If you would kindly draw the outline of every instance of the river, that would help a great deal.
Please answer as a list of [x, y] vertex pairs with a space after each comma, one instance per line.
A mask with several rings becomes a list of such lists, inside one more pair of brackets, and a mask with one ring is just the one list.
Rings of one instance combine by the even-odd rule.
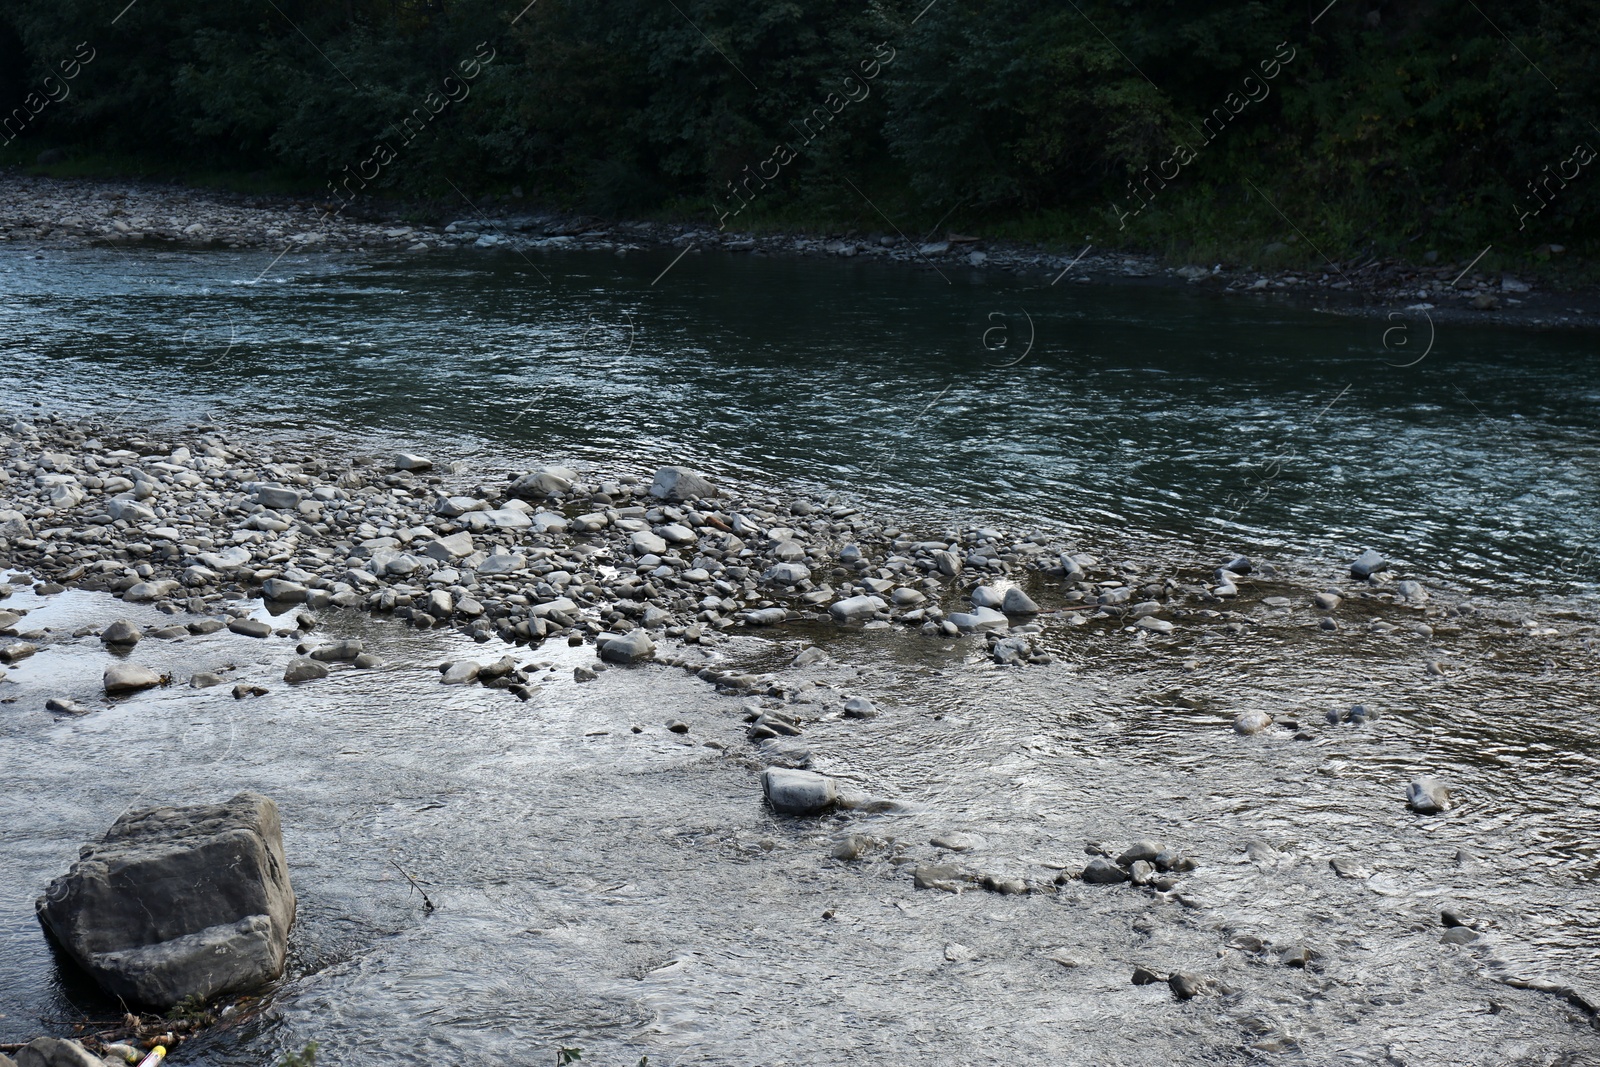
[[[523, 650], [518, 661], [547, 663], [536, 698], [439, 685], [435, 663], [502, 650], [351, 613], [328, 613], [328, 633], [363, 637], [386, 665], [289, 690], [280, 681], [293, 642], [218, 635], [139, 645], [141, 661], [178, 674], [212, 668], [272, 690], [256, 700], [172, 686], [69, 720], [42, 710], [48, 695], [95, 702], [106, 652], [83, 628], [156, 613], [88, 591], [11, 597], [52, 640], [3, 682], [7, 786], [0, 801], [0, 1041], [113, 1009], [53, 961], [31, 913], [33, 896], [124, 809], [260, 790], [278, 799], [300, 908], [287, 976], [250, 1017], [185, 1046], [176, 1062], [245, 1067], [319, 1041], [319, 1064], [550, 1063], [564, 1046], [596, 1064], [1045, 1063], [1586, 1063], [1600, 1058], [1594, 1018], [1562, 997], [1497, 982], [1530, 977], [1595, 995], [1597, 909], [1594, 582], [1596, 381], [1585, 335], [1452, 330], [1414, 367], [1382, 323], [1160, 287], [1101, 287], [762, 258], [670, 255], [302, 259], [100, 252], [0, 259], [6, 406], [116, 415], [136, 425], [213, 418], [233, 435], [337, 447], [407, 446], [466, 462], [464, 480], [558, 458], [601, 469], [683, 459], [748, 485], [844, 494], [923, 523], [994, 521], [1066, 531], [1087, 549], [1126, 552], [1149, 574], [1204, 571], [1240, 549], [1277, 565], [1282, 578], [1245, 583], [1237, 630], [1197, 622], [1166, 642], [1106, 626], [1046, 627], [1050, 667], [999, 668], [974, 640], [810, 629], [730, 641], [721, 662], [776, 672], [813, 639], [839, 662], [797, 673], [880, 703], [877, 720], [822, 715], [805, 735], [817, 768], [898, 803], [897, 810], [798, 821], [764, 810], [738, 700], [671, 666], [613, 669], [578, 685], [592, 647]], [[946, 857], [929, 839], [957, 831], [977, 839], [962, 863], [1039, 883], [1086, 861], [1085, 844], [1162, 838], [1198, 860], [1173, 895], [1076, 883], [1025, 896], [913, 889], [910, 868]], [[1435, 590], [1435, 634], [1318, 629], [1305, 590], [1348, 582], [1347, 559], [1376, 547]], [[1188, 1002], [1128, 980], [1136, 966], [1209, 975], [1226, 990]], [[1404, 809], [1405, 782], [1435, 773], [1457, 788], [1458, 807], [1427, 818]], [[1254, 708], [1302, 721], [1308, 735], [1235, 736], [1233, 715]], [[1361, 701], [1381, 713], [1369, 726], [1326, 725], [1322, 714]], [[1443, 944], [1442, 908], [1472, 920], [1478, 941]], [[1351, 613], [1407, 623], [1423, 613], [1374, 601]], [[846, 833], [873, 841], [860, 862], [829, 858]], [[438, 907], [429, 914], [391, 860], [421, 881]]]

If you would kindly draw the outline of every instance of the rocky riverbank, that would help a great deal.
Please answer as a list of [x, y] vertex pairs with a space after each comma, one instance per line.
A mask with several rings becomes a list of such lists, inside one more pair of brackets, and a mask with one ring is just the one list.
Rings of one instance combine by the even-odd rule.
[[[1181, 286], [1222, 295], [1288, 299], [1335, 313], [1387, 320], [1390, 315], [1441, 322], [1481, 322], [1541, 326], [1600, 327], [1600, 290], [1536, 286], [1526, 279], [1432, 256], [1419, 264], [1367, 255], [1347, 262], [1326, 261], [1308, 269], [1257, 269], [1218, 264], [1186, 264], [1087, 244], [1080, 254], [1057, 254], [1033, 245], [952, 233], [915, 240], [898, 233], [762, 234], [722, 231], [709, 224], [631, 222], [530, 210], [521, 201], [487, 198], [475, 204], [462, 201], [457, 217], [441, 223], [418, 222], [429, 210], [367, 202], [348, 210], [309, 199], [245, 196], [159, 184], [50, 179], [0, 171], [0, 244], [23, 249], [110, 247], [189, 249], [261, 249], [281, 256], [352, 249], [417, 254], [460, 248], [514, 252], [584, 250], [626, 255], [654, 249], [873, 260], [941, 272], [1004, 271], [1043, 288], [1059, 283]], [[1266, 260], [1288, 253], [1289, 242], [1262, 251]], [[1561, 256], [1561, 246], [1546, 246], [1544, 258]]]
[[[1051, 662], [1037, 640], [1046, 620], [1066, 628], [1111, 625], [1141, 639], [1169, 638], [1179, 628], [1245, 628], [1239, 582], [1277, 577], [1246, 559], [1162, 566], [1110, 560], [1048, 534], [983, 526], [918, 532], [867, 514], [855, 505], [742, 494], [683, 467], [663, 467], [652, 480], [544, 466], [493, 485], [462, 485], [445, 457], [288, 455], [231, 439], [215, 427], [197, 426], [178, 435], [127, 432], [114, 425], [47, 417], [12, 420], [0, 437], [7, 454], [0, 490], [0, 557], [51, 593], [67, 587], [107, 591], [164, 612], [208, 617], [177, 630], [206, 633], [225, 627], [246, 638], [315, 630], [320, 609], [366, 609], [421, 628], [456, 627], [476, 640], [536, 644], [554, 638], [596, 643], [603, 661], [631, 662], [652, 657], [658, 637], [713, 644], [730, 632], [781, 626], [904, 627], [936, 639], [980, 634], [996, 662], [1019, 666]], [[1429, 591], [1370, 552], [1352, 566], [1358, 590], [1303, 591], [1331, 632], [1354, 614], [1362, 627], [1448, 632], [1461, 609], [1429, 605]], [[303, 682], [326, 674], [330, 660], [368, 664], [357, 644], [308, 645], [286, 680]], [[513, 671], [461, 667], [444, 681], [522, 685]], [[38, 650], [22, 617], [0, 619], [25, 639], [0, 650], [0, 658], [13, 663]], [[107, 691], [130, 691], [162, 681], [121, 664]], [[109, 627], [101, 638], [128, 647], [144, 636], [136, 627]], [[276, 626], [250, 617], [257, 596], [275, 612]], [[1290, 607], [1291, 598], [1263, 593], [1266, 607]], [[1360, 609], [1335, 611], [1348, 595], [1359, 597]], [[1391, 622], [1377, 609], [1391, 604], [1403, 618]]]

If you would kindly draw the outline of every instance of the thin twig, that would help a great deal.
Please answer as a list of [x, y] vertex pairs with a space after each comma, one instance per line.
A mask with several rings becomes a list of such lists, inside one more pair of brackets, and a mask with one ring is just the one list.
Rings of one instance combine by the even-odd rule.
[[431, 900], [422, 888], [395, 860], [391, 859], [390, 862], [422, 897], [425, 907], [425, 911], [430, 912], [436, 909]]

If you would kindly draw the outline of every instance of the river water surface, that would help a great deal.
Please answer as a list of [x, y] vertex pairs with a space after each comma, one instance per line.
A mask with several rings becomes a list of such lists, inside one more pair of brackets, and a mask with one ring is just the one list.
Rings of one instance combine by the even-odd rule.
[[[409, 446], [486, 473], [559, 457], [599, 466], [682, 458], [745, 482], [851, 494], [932, 522], [979, 517], [1068, 530], [1085, 548], [1151, 549], [1138, 565], [1158, 576], [1244, 548], [1280, 567], [1280, 580], [1244, 583], [1235, 627], [1196, 617], [1169, 638], [1045, 622], [1054, 665], [1016, 669], [989, 665], [980, 644], [877, 631], [738, 638], [696, 656], [822, 683], [805, 739], [817, 767], [897, 808], [794, 821], [765, 811], [738, 700], [671, 666], [614, 669], [581, 686], [571, 675], [594, 651], [549, 645], [515, 654], [548, 665], [535, 699], [437, 683], [441, 660], [507, 651], [352, 613], [325, 613], [328, 635], [362, 637], [386, 665], [291, 689], [280, 682], [293, 643], [221, 634], [138, 645], [139, 661], [179, 676], [210, 668], [271, 691], [239, 702], [224, 688], [153, 690], [64, 721], [43, 710], [49, 695], [95, 703], [108, 652], [79, 630], [144, 610], [91, 592], [10, 598], [51, 640], [10, 672], [0, 716], [8, 779], [0, 801], [0, 1041], [113, 1010], [52, 959], [31, 913], [34, 895], [125, 809], [261, 790], [278, 799], [299, 907], [288, 975], [249, 1018], [182, 1048], [182, 1063], [253, 1066], [316, 1039], [321, 1064], [547, 1064], [566, 1046], [597, 1064], [1231, 1063], [1578, 1064], [1600, 1061], [1594, 1018], [1566, 997], [1503, 984], [1541, 981], [1597, 1003], [1595, 631], [1587, 597], [1596, 518], [1594, 353], [1585, 336], [1459, 331], [1407, 369], [1371, 322], [1174, 291], [927, 275], [842, 264], [687, 257], [652, 286], [669, 256], [281, 261], [254, 285], [267, 257], [70, 254], [0, 260], [7, 405], [124, 415], [133, 424], [211, 416], [236, 435]], [[911, 867], [953, 858], [928, 842], [957, 830], [977, 838], [962, 864], [1042, 884], [1085, 861], [1085, 844], [1163, 838], [1199, 861], [1173, 895], [1074, 883], [1026, 896], [913, 889]], [[1353, 598], [1343, 630], [1319, 631], [1305, 592], [1349, 580], [1339, 561], [1372, 545], [1433, 588], [1434, 637], [1351, 625], [1367, 616], [1404, 624], [1424, 610]], [[1403, 785], [1422, 772], [1448, 779], [1461, 803], [1440, 817], [1407, 812]], [[1178, 1003], [1164, 985], [1132, 986], [1135, 966], [1212, 976], [1221, 994]], [[1259, 708], [1306, 726], [1243, 739], [1229, 729], [1235, 713]], [[1328, 726], [1322, 714], [1361, 701], [1382, 713], [1370, 726]], [[1443, 944], [1443, 908], [1471, 919], [1482, 936], [1468, 945]], [[795, 670], [787, 660], [815, 638], [843, 665]], [[863, 722], [837, 715], [844, 694], [869, 694], [885, 714]], [[872, 840], [862, 861], [830, 859], [834, 840], [852, 832]], [[417, 877], [438, 907], [430, 914], [390, 861]], [[1025, 311], [1038, 329], [1034, 350], [1015, 360]], [[1313, 954], [1305, 969], [1279, 962], [1298, 947]]]

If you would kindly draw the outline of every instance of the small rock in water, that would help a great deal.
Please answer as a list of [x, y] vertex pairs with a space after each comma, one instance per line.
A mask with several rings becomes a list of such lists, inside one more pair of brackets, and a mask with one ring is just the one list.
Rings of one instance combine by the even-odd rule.
[[429, 470], [434, 466], [432, 461], [416, 454], [402, 452], [395, 455], [392, 460], [392, 466], [396, 472], [421, 472]]
[[28, 642], [15, 642], [0, 649], [0, 661], [8, 665], [13, 664], [34, 654], [38, 651], [38, 646]]
[[779, 813], [801, 815], [817, 815], [833, 806], [837, 799], [836, 785], [832, 779], [813, 772], [769, 767], [762, 775], [763, 792], [769, 804]]
[[859, 858], [867, 852], [870, 846], [870, 839], [857, 835], [852, 835], [835, 843], [830, 854], [833, 858], [846, 861], [853, 861]]
[[263, 620], [245, 618], [243, 619], [234, 619], [227, 624], [227, 628], [233, 633], [256, 638], [265, 638], [271, 635], [272, 631], [271, 625]]
[[574, 681], [580, 683], [588, 682], [596, 680], [598, 676], [597, 672], [587, 667], [581, 665], [574, 668]]
[[946, 945], [944, 951], [944, 958], [950, 962], [967, 962], [976, 958], [976, 954], [969, 948], [959, 943], [951, 942]]
[[1247, 557], [1242, 556], [1234, 559], [1223, 565], [1223, 569], [1230, 572], [1241, 575], [1249, 575], [1254, 569], [1252, 561]]
[[1313, 599], [1314, 606], [1320, 610], [1331, 611], [1335, 609], [1342, 603], [1341, 595], [1330, 591], [1316, 593]]
[[56, 713], [72, 715], [82, 715], [90, 713], [94, 709], [83, 706], [70, 699], [64, 698], [49, 698], [45, 705], [46, 709]]
[[610, 662], [625, 664], [631, 664], [650, 659], [655, 653], [655, 643], [643, 629], [636, 629], [627, 633], [613, 638], [601, 646], [599, 654], [601, 659]]
[[915, 868], [913, 873], [915, 889], [937, 889], [949, 892], [960, 892], [964, 884], [971, 883], [972, 877], [968, 872], [954, 865], [930, 865]]
[[210, 672], [198, 672], [190, 677], [189, 685], [193, 688], [208, 688], [223, 684], [225, 680], [217, 674]]
[[297, 657], [290, 662], [285, 671], [284, 682], [292, 684], [327, 677], [330, 669], [323, 663], [313, 659]]
[[153, 687], [162, 684], [162, 676], [152, 669], [143, 666], [127, 663], [116, 663], [106, 668], [103, 675], [103, 689], [109, 694], [126, 693]]
[[667, 730], [676, 734], [687, 734], [690, 729], [689, 725], [679, 720], [669, 720], [666, 724]]
[[1257, 711], [1243, 712], [1235, 718], [1234, 725], [1234, 731], [1241, 735], [1252, 735], [1260, 733], [1272, 725], [1273, 721], [1272, 717], [1265, 712]]
[[871, 700], [863, 696], [850, 696], [844, 703], [844, 715], [848, 718], [865, 719], [878, 716], [878, 710]]
[[1136, 966], [1131, 981], [1133, 985], [1140, 986], [1167, 982], [1166, 976], [1142, 966]]
[[1175, 973], [1169, 977], [1167, 981], [1170, 989], [1178, 1000], [1184, 1001], [1210, 993], [1212, 984], [1209, 980], [1199, 976], [1181, 973]]
[[1155, 842], [1144, 840], [1133, 843], [1117, 857], [1116, 861], [1118, 865], [1125, 867], [1139, 861], [1153, 861], [1164, 852], [1163, 846]]
[[1420, 814], [1436, 814], [1448, 810], [1453, 806], [1449, 788], [1434, 778], [1423, 777], [1413, 781], [1408, 786], [1408, 807]]
[[1448, 930], [1441, 936], [1441, 942], [1445, 944], [1453, 944], [1458, 945], [1465, 944], [1478, 940], [1480, 935], [1475, 931], [1466, 927], [1456, 927]]
[[943, 849], [954, 852], [967, 852], [977, 847], [980, 843], [978, 839], [970, 834], [956, 832], [933, 837], [929, 842], [932, 847]]
[[1371, 575], [1387, 568], [1388, 563], [1382, 555], [1371, 549], [1365, 551], [1352, 562], [1351, 569], [1351, 576], [1357, 579], [1366, 579]]
[[1279, 954], [1279, 962], [1285, 966], [1304, 969], [1314, 958], [1314, 954], [1308, 949], [1303, 946], [1293, 946], [1283, 949]]
[[970, 596], [971, 603], [976, 607], [983, 608], [1000, 608], [1004, 601], [1004, 593], [994, 587], [986, 585], [979, 585], [972, 590]]
[[101, 633], [100, 638], [103, 643], [110, 645], [132, 646], [142, 638], [143, 634], [139, 627], [127, 620], [117, 620], [106, 627]]
[[1009, 615], [1037, 614], [1040, 608], [1021, 588], [1013, 587], [1007, 590], [1000, 606], [1002, 611]]
[[473, 661], [457, 661], [445, 665], [441, 678], [442, 684], [449, 685], [463, 685], [468, 684], [476, 680], [481, 666]]
[[873, 595], [857, 595], [833, 603], [829, 609], [831, 615], [839, 622], [849, 622], [871, 617], [877, 613], [887, 609], [887, 603], [880, 597]]
[[1129, 879], [1128, 873], [1103, 857], [1096, 857], [1086, 867], [1081, 876], [1082, 881], [1088, 884], [1104, 885], [1119, 884]]
[[825, 651], [815, 645], [806, 648], [796, 655], [792, 661], [792, 666], [806, 666], [830, 663], [831, 659]]

